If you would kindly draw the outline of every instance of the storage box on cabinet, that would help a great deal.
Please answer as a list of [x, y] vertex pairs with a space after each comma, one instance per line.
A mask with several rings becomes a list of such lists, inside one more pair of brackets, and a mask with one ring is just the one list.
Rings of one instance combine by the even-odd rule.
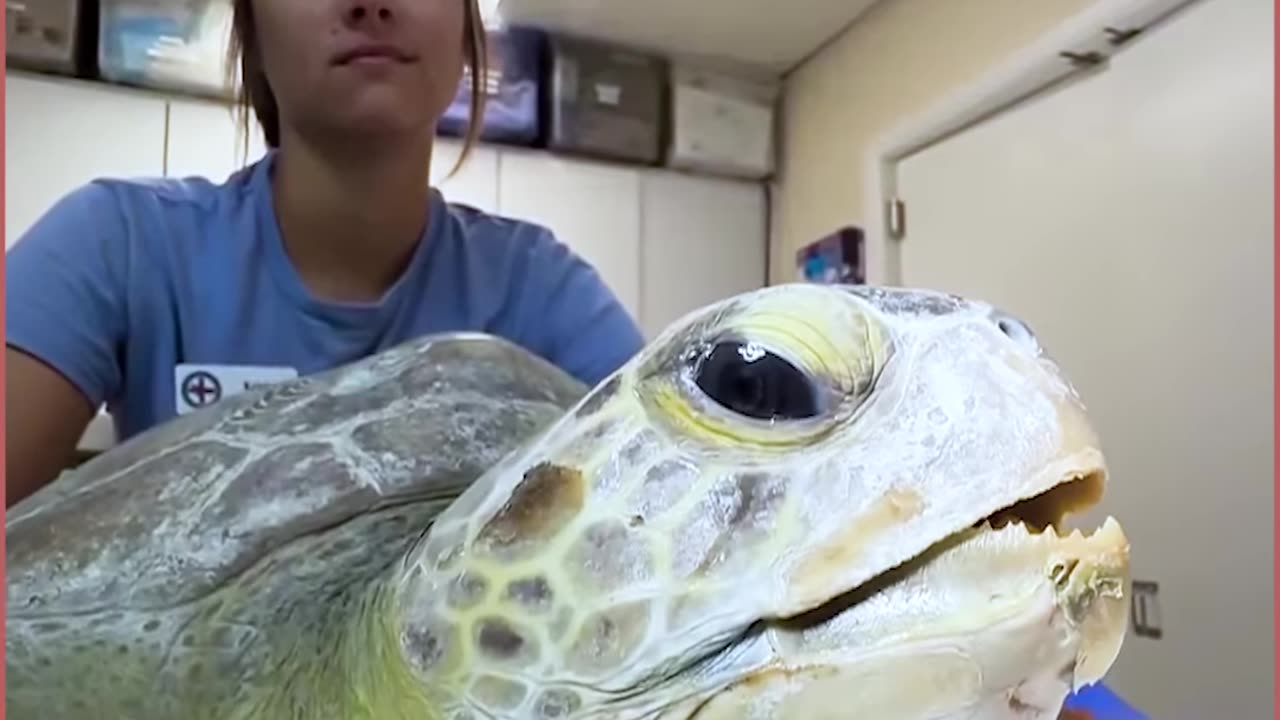
[[12, 67], [75, 76], [89, 75], [92, 71], [93, 51], [96, 46], [94, 4], [85, 0], [7, 0], [5, 28], [7, 64]]
[[99, 74], [111, 82], [218, 98], [229, 98], [234, 86], [228, 82], [226, 58], [232, 20], [232, 0], [191, 0], [187, 2], [171, 2], [164, 0], [101, 0], [98, 52]]
[[658, 164], [661, 160], [665, 121], [666, 63], [660, 57], [585, 39], [554, 35], [550, 38], [548, 96], [548, 147], [557, 151], [646, 164]]
[[778, 91], [776, 83], [681, 65], [673, 67], [671, 81], [671, 131], [667, 162], [671, 167], [713, 174], [757, 180], [769, 177], [775, 168], [774, 105]]

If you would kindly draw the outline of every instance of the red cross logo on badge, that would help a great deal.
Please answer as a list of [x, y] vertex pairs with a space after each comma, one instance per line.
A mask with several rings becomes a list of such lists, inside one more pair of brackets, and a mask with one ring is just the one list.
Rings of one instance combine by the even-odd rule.
[[181, 392], [184, 399], [191, 408], [199, 408], [212, 404], [222, 397], [222, 388], [220, 382], [211, 374], [205, 371], [196, 371], [187, 376], [182, 383]]

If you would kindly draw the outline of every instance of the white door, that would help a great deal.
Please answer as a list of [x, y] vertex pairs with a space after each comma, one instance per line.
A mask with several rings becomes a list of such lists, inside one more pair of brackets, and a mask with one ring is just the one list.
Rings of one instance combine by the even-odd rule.
[[594, 266], [620, 301], [634, 317], [639, 318], [640, 212], [640, 173], [637, 169], [553, 156], [547, 153], [503, 149], [499, 169], [499, 211], [504, 215], [541, 224], [551, 229], [561, 241]]
[[987, 298], [1026, 318], [1077, 384], [1098, 423], [1113, 473], [1103, 509], [1086, 519], [1094, 523], [1107, 511], [1118, 516], [1132, 539], [1134, 579], [1158, 581], [1163, 637], [1157, 641], [1130, 635], [1109, 683], [1154, 718], [1272, 718], [1273, 640], [1273, 169], [1273, 0], [1202, 0], [1120, 52], [1106, 71], [1028, 102], [903, 160], [898, 168], [898, 189], [906, 205], [907, 233], [901, 247], [904, 285], [934, 287]]
[[680, 317], [707, 304], [765, 285], [767, 249], [767, 220], [765, 190], [761, 184], [653, 170], [641, 178], [642, 252], [641, 279], [641, 324], [650, 339]]
[[161, 97], [124, 89], [99, 87], [87, 82], [9, 72], [5, 73], [5, 225], [6, 249], [14, 244], [29, 227], [67, 193], [98, 177], [161, 177], [164, 172], [165, 104]]

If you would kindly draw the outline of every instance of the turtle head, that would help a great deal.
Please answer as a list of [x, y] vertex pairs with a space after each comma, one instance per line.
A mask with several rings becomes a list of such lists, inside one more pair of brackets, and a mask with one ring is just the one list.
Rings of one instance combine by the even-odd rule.
[[[970, 686], [992, 676], [983, 655], [1008, 623], [1055, 627], [1058, 655], [1034, 656], [1058, 674], [1070, 655], [1073, 682], [1093, 678], [1112, 663], [1123, 635], [1127, 545], [1115, 525], [1089, 538], [1057, 535], [1064, 517], [1099, 500], [1106, 472], [1098, 443], [1076, 393], [1022, 322], [983, 303], [925, 291], [795, 285], [758, 290], [708, 307], [679, 321], [546, 431], [484, 476], [445, 513], [407, 561], [401, 594], [403, 650], [422, 677], [452, 704], [515, 717], [549, 718], [608, 708], [623, 718], [656, 712], [684, 718], [696, 707], [717, 717], [743, 717], [766, 699], [792, 709], [769, 717], [818, 717], [815, 707], [849, 694], [849, 685], [823, 685], [821, 677], [855, 679], [869, 667], [894, 667], [875, 652], [928, 656], [927, 638], [978, 643], [973, 651], [934, 665], [956, 685], [957, 702], [978, 701]], [[917, 661], [898, 687], [912, 693], [922, 679]], [[912, 717], [896, 705], [868, 705], [895, 717]]]

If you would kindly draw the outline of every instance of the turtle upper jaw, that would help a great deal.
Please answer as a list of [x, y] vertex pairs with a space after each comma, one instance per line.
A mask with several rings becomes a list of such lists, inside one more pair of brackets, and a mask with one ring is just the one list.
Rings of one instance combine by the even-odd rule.
[[1096, 505], [1101, 499], [1105, 483], [1105, 471], [1100, 467], [1088, 467], [1066, 474], [1061, 481], [1047, 490], [996, 511], [974, 526], [979, 526], [984, 522], [998, 529], [1013, 521], [1019, 522], [1034, 532], [1040, 532], [1048, 528], [1062, 529], [1065, 518]]
[[1099, 680], [1115, 661], [1128, 625], [1129, 543], [1118, 522], [1110, 518], [1093, 533], [1041, 531], [1015, 519], [996, 529], [988, 523], [957, 533], [909, 563], [806, 615], [771, 624], [756, 642], [768, 645], [753, 655], [766, 657], [723, 691], [700, 705], [698, 720], [745, 718], [792, 720], [880, 717], [908, 720], [1009, 716], [1054, 719], [1069, 691]]

